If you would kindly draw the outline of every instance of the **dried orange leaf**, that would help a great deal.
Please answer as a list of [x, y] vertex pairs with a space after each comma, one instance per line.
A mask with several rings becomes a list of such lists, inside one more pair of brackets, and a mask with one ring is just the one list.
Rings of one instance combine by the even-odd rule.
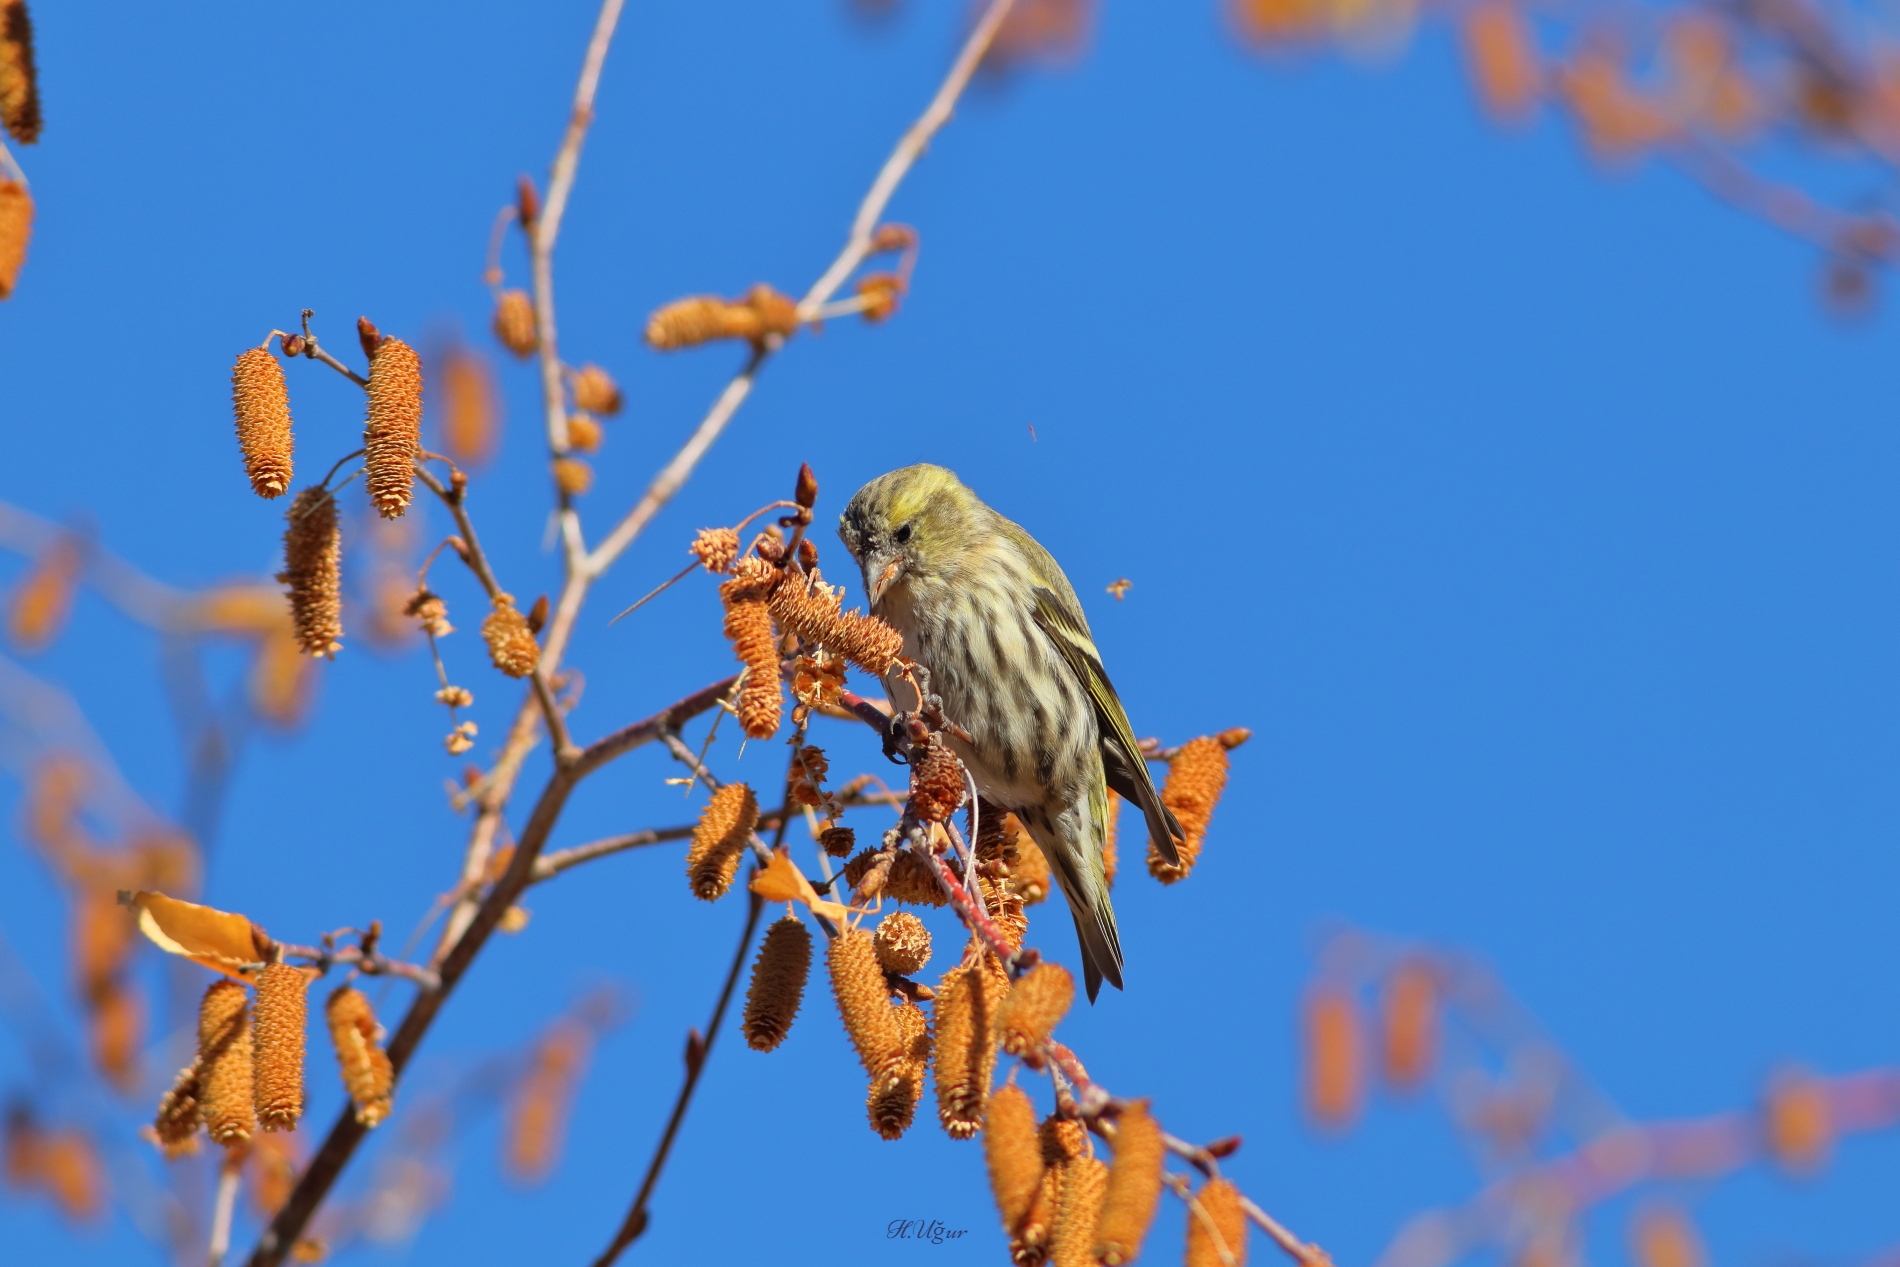
[[242, 915], [176, 899], [155, 891], [139, 891], [124, 898], [137, 913], [140, 930], [155, 944], [167, 952], [187, 957], [215, 970], [237, 977], [237, 967], [260, 961], [270, 941], [267, 934]]
[[845, 924], [849, 908], [844, 904], [820, 898], [816, 890], [792, 862], [787, 847], [781, 846], [773, 852], [772, 860], [750, 882], [750, 889], [769, 902], [792, 901], [801, 902], [815, 913], [824, 916], [841, 927]]

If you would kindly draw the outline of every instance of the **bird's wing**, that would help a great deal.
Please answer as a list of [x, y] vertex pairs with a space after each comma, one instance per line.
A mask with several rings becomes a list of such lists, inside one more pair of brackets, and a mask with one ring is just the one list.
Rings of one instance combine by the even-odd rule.
[[1177, 841], [1185, 841], [1185, 834], [1174, 815], [1164, 806], [1143, 760], [1124, 709], [1107, 676], [1091, 637], [1053, 591], [1039, 586], [1034, 591], [1034, 618], [1082, 683], [1098, 719], [1105, 776], [1109, 787], [1143, 811], [1150, 838], [1170, 865], [1179, 866]]

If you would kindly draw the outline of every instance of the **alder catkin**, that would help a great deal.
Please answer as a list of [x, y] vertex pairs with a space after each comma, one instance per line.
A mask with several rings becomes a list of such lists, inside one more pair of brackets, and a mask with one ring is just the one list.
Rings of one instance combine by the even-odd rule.
[[26, 257], [34, 216], [34, 203], [26, 187], [10, 180], [0, 180], [0, 301], [11, 295]]
[[991, 1186], [1006, 1233], [1015, 1236], [1028, 1216], [1043, 1177], [1044, 1169], [1033, 1104], [1023, 1090], [1013, 1084], [998, 1089], [991, 1097], [985, 1113], [983, 1131], [985, 1155]]
[[953, 1140], [974, 1137], [981, 1124], [983, 1107], [988, 1100], [996, 1050], [994, 1017], [999, 995], [993, 979], [980, 967], [958, 967], [947, 973], [935, 992], [935, 1076], [940, 1123]]
[[569, 415], [567, 419], [568, 444], [573, 451], [591, 453], [599, 450], [603, 438], [603, 432], [600, 423], [588, 413], [576, 412]]
[[720, 596], [725, 608], [724, 631], [746, 671], [735, 710], [745, 735], [757, 739], [769, 738], [778, 728], [783, 708], [777, 643], [766, 598], [776, 580], [776, 573], [760, 559], [742, 560], [737, 577], [720, 585]]
[[405, 341], [387, 335], [377, 344], [370, 363], [364, 442], [366, 491], [381, 517], [391, 519], [403, 516], [411, 501], [414, 476], [413, 465], [421, 449], [420, 429], [423, 411], [423, 378], [420, 357]]
[[931, 940], [928, 930], [915, 915], [905, 911], [896, 911], [885, 916], [878, 925], [874, 934], [874, 943], [879, 964], [886, 972], [907, 975], [915, 974], [928, 962], [931, 951]]
[[253, 1058], [247, 993], [242, 985], [228, 978], [211, 983], [201, 1002], [198, 1037], [199, 1097], [203, 1125], [214, 1142], [225, 1145], [247, 1142], [257, 1127], [253, 1101]]
[[358, 1124], [372, 1129], [387, 1117], [391, 1109], [394, 1076], [392, 1064], [380, 1044], [382, 1032], [367, 997], [351, 986], [341, 986], [331, 993], [325, 1006], [326, 1020], [344, 1085], [350, 1096]]
[[1051, 874], [1047, 858], [1026, 832], [1021, 832], [1017, 861], [1011, 868], [1009, 885], [1022, 899], [1025, 905], [1034, 905], [1046, 899], [1051, 891]]
[[1403, 1090], [1414, 1089], [1425, 1080], [1435, 1060], [1437, 1047], [1437, 983], [1429, 961], [1413, 957], [1399, 964], [1387, 978], [1381, 1004], [1381, 1050], [1384, 1075], [1391, 1086]]
[[331, 657], [341, 648], [342, 631], [340, 590], [341, 538], [336, 502], [329, 490], [319, 485], [301, 491], [288, 509], [284, 543], [285, 565], [275, 578], [286, 586], [297, 645], [305, 655]]
[[257, 973], [255, 1015], [252, 1029], [254, 1057], [254, 1101], [259, 1121], [265, 1131], [294, 1131], [303, 1107], [303, 1071], [307, 1019], [306, 995], [311, 976], [296, 966], [278, 962], [267, 965]]
[[744, 783], [731, 783], [716, 790], [698, 819], [686, 858], [686, 869], [692, 891], [699, 899], [710, 901], [723, 897], [729, 889], [750, 835], [758, 821], [758, 804], [753, 790]]
[[1834, 1144], [1835, 1128], [1833, 1111], [1825, 1084], [1806, 1070], [1791, 1069], [1778, 1072], [1770, 1083], [1763, 1108], [1763, 1132], [1770, 1155], [1785, 1169], [1796, 1174], [1813, 1172], [1826, 1160]]
[[1050, 1262], [1056, 1267], [1095, 1267], [1094, 1241], [1107, 1181], [1107, 1166], [1096, 1157], [1082, 1155], [1062, 1163], [1062, 1172], [1050, 1240]]
[[538, 665], [540, 649], [526, 618], [515, 606], [511, 595], [503, 593], [494, 598], [490, 614], [483, 620], [482, 633], [493, 665], [511, 679], [530, 676]]
[[1221, 1249], [1231, 1256], [1232, 1267], [1245, 1267], [1247, 1220], [1237, 1189], [1226, 1179], [1215, 1179], [1204, 1184], [1195, 1197], [1198, 1209], [1190, 1208], [1187, 1219], [1186, 1267], [1225, 1267]]
[[[42, 127], [31, 23], [24, 0], [0, 0], [0, 126], [22, 145], [36, 143]], [[5, 288], [0, 286], [0, 298], [5, 296]]]
[[292, 475], [293, 440], [292, 423], [286, 383], [281, 366], [265, 341], [265, 345], [246, 350], [237, 357], [231, 376], [236, 430], [250, 483], [256, 495], [268, 499], [278, 497], [288, 490]]
[[730, 528], [707, 528], [699, 531], [694, 541], [689, 547], [689, 552], [698, 558], [707, 571], [716, 574], [728, 572], [734, 567], [739, 553], [740, 545], [737, 530]]
[[797, 916], [787, 915], [774, 922], [764, 937], [754, 966], [741, 1025], [749, 1048], [762, 1052], [774, 1050], [786, 1037], [800, 1007], [812, 957], [812, 942], [809, 930]]
[[889, 990], [876, 958], [872, 935], [860, 928], [847, 928], [831, 940], [827, 953], [827, 962], [835, 1000], [847, 1034], [867, 1074], [877, 1077], [894, 1061], [904, 1056], [903, 1038], [888, 1002]]
[[664, 351], [677, 350], [723, 339], [745, 339], [758, 341], [772, 335], [788, 338], [798, 327], [797, 303], [769, 286], [760, 283], [741, 300], [731, 301], [715, 296], [692, 296], [669, 304], [651, 314], [644, 336], [651, 347]]
[[1074, 991], [1073, 980], [1069, 972], [1057, 963], [1044, 961], [1019, 978], [997, 1010], [998, 1028], [1003, 1049], [1011, 1055], [1020, 1056], [1036, 1051], [1049, 1037], [1072, 1003]]
[[555, 485], [560, 493], [566, 496], [575, 497], [586, 494], [591, 488], [593, 480], [593, 468], [585, 461], [569, 457], [555, 459], [552, 464]]
[[915, 758], [912, 768], [907, 814], [919, 822], [945, 822], [961, 804], [966, 794], [965, 772], [961, 762], [940, 737], [933, 735], [920, 757]]
[[780, 625], [880, 678], [893, 666], [903, 651], [903, 636], [898, 630], [873, 616], [863, 616], [856, 611], [842, 612], [839, 592], [832, 589], [814, 569], [806, 581], [788, 581], [770, 592], [770, 611]]
[[1167, 863], [1151, 839], [1148, 846], [1147, 864], [1150, 874], [1165, 885], [1187, 878], [1198, 857], [1212, 813], [1226, 783], [1229, 766], [1226, 746], [1219, 737], [1203, 736], [1187, 741], [1171, 762], [1161, 793], [1162, 803], [1176, 815], [1186, 838], [1177, 844], [1179, 867]]
[[1330, 984], [1313, 989], [1304, 1004], [1305, 1087], [1307, 1109], [1317, 1123], [1336, 1130], [1345, 1126], [1357, 1115], [1363, 1089], [1361, 1025], [1357, 1004], [1349, 991]]
[[1135, 1260], [1154, 1217], [1160, 1196], [1166, 1152], [1162, 1129], [1148, 1111], [1148, 1103], [1144, 1100], [1128, 1104], [1116, 1119], [1113, 1160], [1108, 1173], [1106, 1189], [1096, 1229], [1094, 1251], [1103, 1267], [1120, 1267]]
[[867, 1113], [873, 1129], [884, 1139], [893, 1140], [901, 1137], [913, 1122], [916, 1108], [921, 1099], [923, 1082], [930, 1055], [928, 1023], [921, 1009], [913, 1003], [905, 1002], [890, 1009], [899, 1038], [899, 1052], [881, 1073], [872, 1076], [867, 1097]]
[[197, 1134], [200, 1123], [200, 1069], [195, 1063], [180, 1071], [173, 1085], [161, 1098], [157, 1107], [151, 1137], [167, 1160], [196, 1153]]
[[618, 414], [622, 406], [621, 392], [614, 380], [605, 370], [596, 365], [589, 364], [572, 374], [571, 387], [574, 404], [577, 409], [608, 417]]
[[498, 297], [493, 320], [493, 330], [499, 342], [511, 353], [519, 358], [527, 358], [539, 348], [535, 314], [532, 301], [525, 291], [515, 289], [503, 291]]

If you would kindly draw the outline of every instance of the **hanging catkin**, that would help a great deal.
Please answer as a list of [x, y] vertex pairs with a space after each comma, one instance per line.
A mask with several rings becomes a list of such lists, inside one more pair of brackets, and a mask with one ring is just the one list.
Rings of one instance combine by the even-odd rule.
[[686, 866], [690, 886], [695, 896], [707, 901], [717, 900], [728, 891], [749, 838], [758, 820], [757, 799], [751, 788], [743, 783], [728, 784], [714, 792], [695, 827], [692, 842], [687, 851]]
[[200, 1067], [195, 1063], [181, 1071], [173, 1085], [164, 1095], [158, 1104], [152, 1129], [152, 1138], [167, 1160], [195, 1153], [197, 1146], [197, 1134], [200, 1123]]
[[1222, 1249], [1231, 1257], [1232, 1267], [1245, 1267], [1247, 1218], [1237, 1189], [1225, 1178], [1206, 1182], [1195, 1196], [1196, 1208], [1190, 1208], [1187, 1221], [1186, 1267], [1226, 1267], [1228, 1260], [1222, 1258]]
[[1006, 1233], [1014, 1237], [1021, 1229], [1040, 1186], [1044, 1169], [1033, 1104], [1022, 1089], [1012, 1084], [998, 1089], [991, 1097], [985, 1113], [983, 1135], [986, 1160], [992, 1189]]
[[[0, 126], [22, 145], [36, 143], [42, 127], [31, 23], [24, 0], [0, 0]], [[5, 296], [5, 288], [0, 286], [0, 298]]]
[[16, 182], [0, 179], [0, 300], [6, 299], [13, 291], [19, 272], [24, 265], [34, 217], [34, 203], [26, 187]]
[[292, 476], [293, 432], [287, 389], [281, 366], [270, 350], [267, 344], [246, 350], [237, 357], [232, 374], [233, 402], [237, 435], [253, 491], [259, 496], [270, 500], [287, 492]]
[[812, 957], [811, 935], [802, 921], [790, 914], [773, 923], [766, 933], [753, 969], [741, 1025], [749, 1047], [758, 1051], [771, 1051], [785, 1039], [800, 1007]]
[[1000, 996], [992, 980], [981, 966], [956, 968], [947, 973], [935, 992], [935, 1075], [940, 1123], [953, 1139], [967, 1139], [976, 1135], [989, 1094], [996, 1049], [993, 1020]]
[[265, 1131], [294, 1131], [303, 1106], [303, 1072], [307, 1015], [305, 998], [311, 976], [298, 967], [279, 962], [266, 965], [257, 975], [255, 1017], [253, 1028], [254, 1070], [254, 1100], [259, 1120]]
[[847, 1034], [867, 1074], [876, 1077], [903, 1054], [903, 1039], [888, 1003], [889, 991], [877, 962], [871, 934], [860, 928], [847, 928], [832, 939], [826, 955], [834, 996]]
[[389, 1116], [393, 1087], [393, 1068], [380, 1043], [382, 1033], [366, 996], [352, 987], [344, 986], [333, 991], [326, 1004], [326, 1019], [344, 1084], [352, 1101], [357, 1122], [371, 1129]]
[[364, 441], [366, 490], [381, 517], [392, 519], [403, 516], [411, 500], [414, 475], [413, 464], [421, 449], [420, 428], [423, 411], [423, 380], [420, 358], [408, 344], [392, 336], [384, 336], [371, 357]]
[[198, 1066], [200, 1070], [199, 1097], [202, 1121], [213, 1142], [225, 1145], [244, 1143], [251, 1138], [257, 1126], [253, 1104], [253, 1059], [247, 991], [235, 981], [223, 979], [212, 983], [203, 998], [199, 1020]]
[[1156, 1211], [1160, 1195], [1166, 1151], [1161, 1128], [1148, 1111], [1147, 1101], [1134, 1101], [1117, 1116], [1113, 1158], [1095, 1234], [1095, 1254], [1104, 1267], [1120, 1267], [1135, 1260]]
[[294, 500], [288, 511], [284, 543], [285, 566], [275, 579], [286, 585], [296, 640], [305, 655], [332, 657], [341, 648], [340, 587], [341, 538], [335, 499], [327, 489], [319, 485], [305, 489]]

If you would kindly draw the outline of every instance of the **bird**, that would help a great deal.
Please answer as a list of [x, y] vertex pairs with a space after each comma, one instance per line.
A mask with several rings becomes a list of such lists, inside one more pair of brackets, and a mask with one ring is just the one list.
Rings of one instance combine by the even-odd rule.
[[[1186, 840], [1178, 820], [1163, 804], [1092, 637], [1077, 594], [1055, 559], [1025, 529], [988, 506], [950, 470], [927, 462], [890, 471], [859, 488], [840, 516], [839, 535], [861, 570], [872, 613], [903, 634], [905, 656], [928, 670], [927, 688], [969, 739], [945, 735], [984, 800], [1014, 814], [1046, 857], [1075, 922], [1091, 1004], [1105, 981], [1122, 990], [1123, 958], [1103, 864], [1110, 788], [1142, 810], [1151, 840], [1171, 865], [1178, 865], [1177, 842]], [[900, 666], [884, 676], [892, 707], [907, 711], [922, 704]]]

